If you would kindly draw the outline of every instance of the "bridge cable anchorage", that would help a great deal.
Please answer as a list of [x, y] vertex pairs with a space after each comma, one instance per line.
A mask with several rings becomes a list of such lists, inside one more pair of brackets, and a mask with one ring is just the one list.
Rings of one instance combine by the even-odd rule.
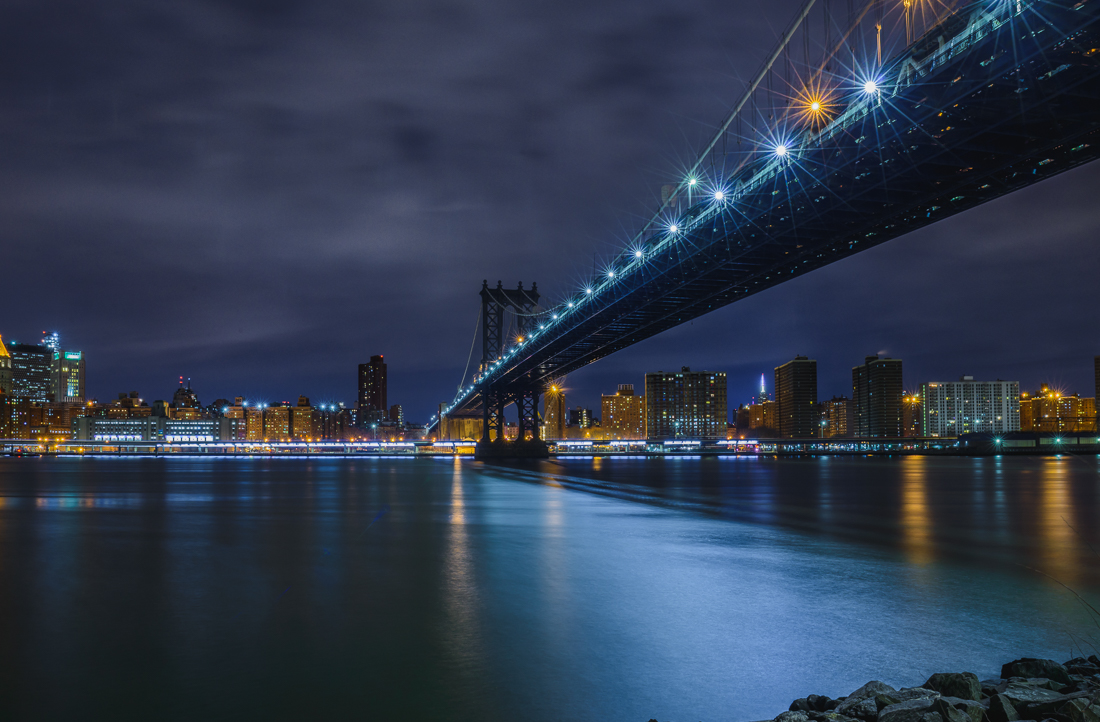
[[[750, 84], [733, 110], [727, 117], [712, 139], [686, 174], [685, 178], [693, 178], [700, 167], [705, 163], [706, 159], [749, 100], [753, 98], [757, 88], [770, 74], [771, 69], [815, 4], [816, 0], [806, 0], [795, 19], [785, 32], [766, 62]], [[658, 221], [673, 199], [677, 197], [686, 184], [687, 180], [681, 180], [675, 191], [666, 198], [657, 211], [633, 238], [631, 243], [637, 243], [654, 223]]]

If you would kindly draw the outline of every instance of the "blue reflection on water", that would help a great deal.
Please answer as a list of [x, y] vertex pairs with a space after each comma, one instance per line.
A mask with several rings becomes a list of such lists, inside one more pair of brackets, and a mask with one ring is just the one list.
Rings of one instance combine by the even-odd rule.
[[872, 678], [910, 686], [936, 671], [972, 670], [986, 677], [1017, 655], [1070, 657], [1073, 635], [1089, 635], [1088, 621], [1066, 591], [1024, 567], [1036, 568], [1096, 595], [1095, 535], [1100, 490], [1095, 459], [899, 459], [593, 459], [509, 467], [460, 461], [416, 460], [0, 460], [0, 664], [12, 673], [0, 681], [0, 694], [19, 717], [93, 717], [114, 709], [117, 679], [130, 679], [133, 705], [151, 717], [329, 717], [367, 714], [393, 719], [764, 719], [806, 693], [842, 695]]

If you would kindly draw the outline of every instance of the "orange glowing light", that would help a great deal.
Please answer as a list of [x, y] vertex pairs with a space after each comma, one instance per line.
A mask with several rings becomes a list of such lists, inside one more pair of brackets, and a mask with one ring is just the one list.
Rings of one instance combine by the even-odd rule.
[[792, 102], [792, 109], [799, 121], [804, 124], [816, 127], [826, 124], [835, 114], [836, 104], [833, 98], [834, 91], [825, 85], [815, 82], [798, 91]]

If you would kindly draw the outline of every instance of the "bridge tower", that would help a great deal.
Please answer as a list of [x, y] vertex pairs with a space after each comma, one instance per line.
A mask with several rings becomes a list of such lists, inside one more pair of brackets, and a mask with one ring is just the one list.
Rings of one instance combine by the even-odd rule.
[[[482, 373], [494, 362], [503, 358], [508, 332], [514, 329], [516, 341], [524, 339], [535, 324], [535, 313], [539, 298], [537, 284], [533, 283], [530, 289], [524, 289], [522, 281], [515, 289], [505, 289], [499, 280], [496, 288], [490, 287], [486, 279], [481, 290], [483, 355], [481, 366]], [[529, 429], [535, 441], [539, 441], [539, 400], [542, 390], [537, 382], [532, 381], [531, 385], [509, 390], [487, 388], [484, 393], [482, 444], [486, 450], [491, 441], [504, 439], [505, 431], [504, 408], [511, 403], [516, 403], [518, 410], [518, 440], [523, 441]], [[511, 329], [506, 324], [508, 317], [507, 312], [511, 312]]]

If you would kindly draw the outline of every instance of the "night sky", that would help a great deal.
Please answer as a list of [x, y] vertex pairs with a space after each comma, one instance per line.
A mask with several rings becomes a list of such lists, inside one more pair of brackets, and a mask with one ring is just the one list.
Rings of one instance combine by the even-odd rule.
[[[0, 32], [0, 254], [4, 281], [0, 335], [37, 343], [43, 330], [59, 330], [65, 347], [87, 352], [88, 395], [107, 401], [120, 391], [139, 390], [146, 399], [170, 398], [179, 376], [191, 377], [202, 402], [241, 394], [256, 400], [354, 401], [356, 365], [381, 352], [390, 366], [390, 403], [402, 403], [410, 420], [424, 420], [455, 393], [469, 353], [482, 281], [533, 282], [552, 300], [580, 285], [597, 258], [615, 252], [712, 133], [795, 10], [796, 1], [630, 0], [478, 3], [260, 0], [253, 2], [7, 0]], [[966, 375], [1019, 380], [1025, 390], [1044, 382], [1092, 396], [1092, 357], [1100, 352], [1100, 306], [1097, 302], [1100, 165], [1093, 164], [819, 270], [605, 359], [570, 378], [568, 404], [594, 406], [620, 382], [642, 386], [645, 371], [691, 368], [729, 372], [731, 406], [749, 399], [763, 373], [798, 354], [818, 359], [820, 397], [851, 393], [850, 367], [877, 351], [905, 360], [905, 386]]]

